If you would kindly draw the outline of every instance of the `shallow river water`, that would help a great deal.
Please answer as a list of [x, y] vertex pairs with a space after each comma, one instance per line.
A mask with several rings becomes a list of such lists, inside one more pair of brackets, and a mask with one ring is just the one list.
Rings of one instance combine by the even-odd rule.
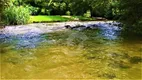
[[108, 80], [109, 79], [122, 79], [126, 80], [130, 79], [135, 80], [141, 80], [142, 78], [142, 38], [140, 37], [134, 37], [130, 35], [127, 37], [120, 35], [120, 30], [117, 26], [113, 25], [113, 26], [107, 23], [99, 23], [100, 27], [96, 29], [88, 29], [77, 31], [79, 30], [72, 30], [66, 29], [62, 31], [58, 31], [50, 33], [38, 34], [33, 32], [22, 34], [16, 35], [4, 34], [0, 34], [0, 66], [1, 70], [0, 71], [0, 75], [1, 79], [93, 79], [97, 80], [104, 79]]

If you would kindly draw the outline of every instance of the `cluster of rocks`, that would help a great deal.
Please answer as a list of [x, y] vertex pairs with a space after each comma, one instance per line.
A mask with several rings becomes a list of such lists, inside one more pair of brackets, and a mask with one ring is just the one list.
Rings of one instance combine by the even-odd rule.
[[101, 23], [103, 22], [97, 22], [99, 23], [94, 23], [86, 24], [88, 23], [84, 24], [79, 24], [73, 25], [71, 24], [63, 26], [67, 29], [79, 30], [92, 29], [96, 29], [101, 28], [99, 29], [106, 28], [114, 28], [112, 29], [117, 28], [118, 30], [118, 26], [122, 25], [121, 24], [117, 22], [112, 22], [106, 23], [108, 22]]
[[93, 29], [98, 29], [99, 25], [95, 24], [83, 25], [78, 24], [78, 25], [73, 26], [69, 25], [65, 25], [65, 28], [69, 29], [78, 30]]

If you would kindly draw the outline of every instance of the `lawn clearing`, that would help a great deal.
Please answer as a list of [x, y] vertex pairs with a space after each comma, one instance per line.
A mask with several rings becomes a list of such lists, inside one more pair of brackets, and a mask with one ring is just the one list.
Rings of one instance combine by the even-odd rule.
[[40, 15], [36, 16], [31, 16], [30, 19], [31, 22], [59, 22], [70, 21], [71, 19], [66, 17], [58, 16], [47, 16]]
[[96, 20], [92, 18], [89, 18], [81, 16], [49, 16], [43, 15], [39, 15], [37, 16], [32, 16], [30, 17], [30, 21], [33, 23], [48, 22], [60, 22], [73, 21], [87, 21]]

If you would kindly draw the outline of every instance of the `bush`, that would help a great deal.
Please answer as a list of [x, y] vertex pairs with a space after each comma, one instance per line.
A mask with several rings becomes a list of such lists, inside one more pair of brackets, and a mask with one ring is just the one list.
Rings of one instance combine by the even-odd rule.
[[0, 28], [3, 23], [2, 19], [2, 15], [4, 7], [5, 7], [9, 4], [6, 4], [10, 1], [8, 0], [0, 0]]
[[38, 7], [34, 7], [29, 5], [26, 5], [26, 8], [28, 8], [31, 14], [32, 15], [36, 15], [38, 12], [39, 8]]
[[28, 9], [21, 6], [19, 7], [13, 6], [9, 6], [11, 7], [6, 8], [4, 11], [3, 17], [4, 21], [7, 25], [12, 24], [12, 25], [15, 24], [13, 25], [20, 24], [24, 24], [28, 23], [28, 22], [30, 18], [30, 13]]
[[124, 26], [123, 30], [126, 34], [130, 34], [130, 32], [132, 36], [132, 34], [137, 35], [142, 35], [142, 20], [136, 22], [132, 24], [127, 25], [129, 24], [125, 23], [127, 24], [124, 24], [123, 28]]
[[70, 13], [72, 12], [68, 11], [67, 10], [66, 15], [70, 16], [72, 14]]
[[85, 14], [84, 12], [84, 17], [91, 17], [91, 13], [89, 9]]
[[119, 6], [120, 12], [120, 17], [119, 21], [124, 24], [123, 29], [124, 27], [124, 31], [127, 33], [128, 31], [130, 33], [131, 32], [133, 34], [142, 35], [142, 0], [133, 0], [135, 1], [131, 0], [133, 1], [129, 0], [120, 0]]

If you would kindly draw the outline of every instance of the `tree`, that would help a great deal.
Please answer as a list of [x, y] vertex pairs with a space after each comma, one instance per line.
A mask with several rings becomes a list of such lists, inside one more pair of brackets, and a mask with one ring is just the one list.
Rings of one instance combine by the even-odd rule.
[[46, 14], [47, 11], [50, 10], [50, 7], [53, 1], [54, 0], [24, 0], [23, 2], [28, 5], [30, 5], [34, 7], [38, 7], [39, 9], [37, 13], [38, 14]]
[[130, 32], [138, 34], [142, 34], [142, 0], [120, 0], [119, 8], [121, 12], [120, 23], [121, 21], [124, 25], [124, 30], [128, 32]]
[[94, 16], [100, 16], [105, 17], [105, 15], [107, 12], [109, 8], [108, 5], [109, 7], [112, 1], [113, 3], [113, 0], [73, 0], [71, 1], [72, 5], [72, 12], [75, 14], [81, 15], [85, 13], [86, 11], [90, 10], [91, 11], [91, 15]]
[[0, 0], [0, 25], [2, 22], [2, 14], [5, 6], [8, 4], [9, 0]]

